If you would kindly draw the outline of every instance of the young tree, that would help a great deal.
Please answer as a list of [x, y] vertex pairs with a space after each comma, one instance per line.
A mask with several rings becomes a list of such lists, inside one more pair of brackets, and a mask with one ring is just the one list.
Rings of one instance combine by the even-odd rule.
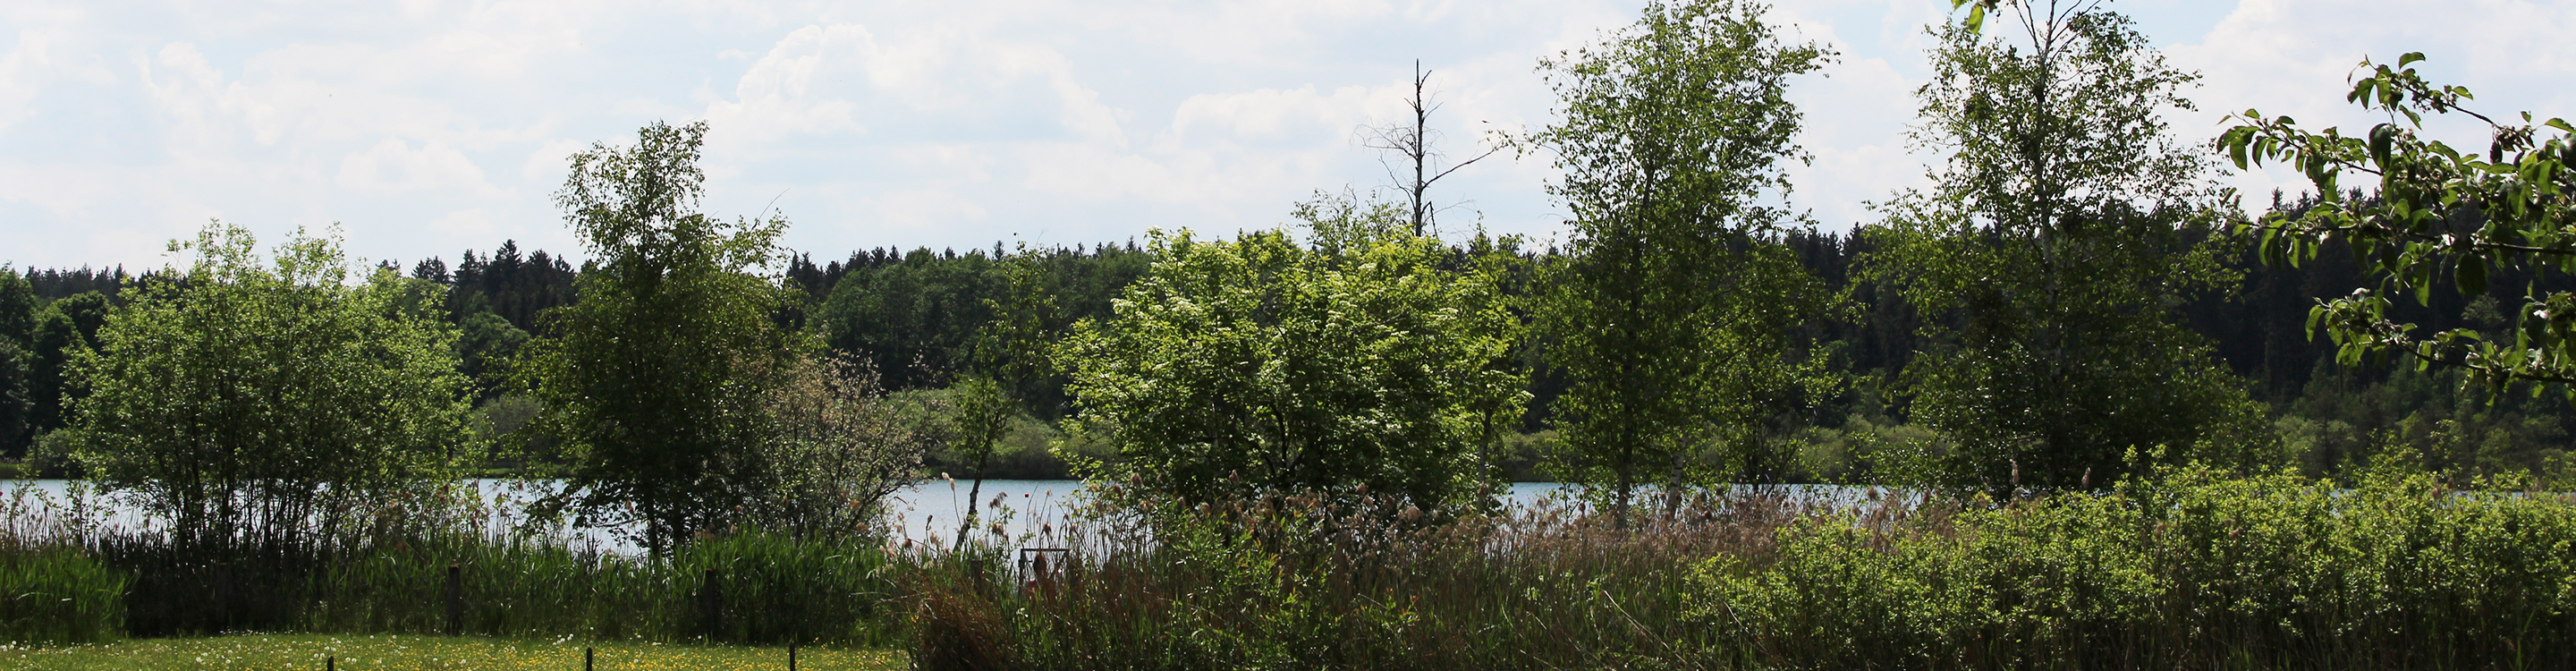
[[1023, 412], [1028, 399], [1018, 397], [1049, 372], [1047, 349], [1052, 342], [1046, 326], [1053, 321], [1056, 310], [1053, 297], [1040, 282], [1038, 258], [1024, 246], [998, 264], [1002, 296], [983, 300], [994, 319], [977, 330], [970, 359], [971, 370], [953, 386], [957, 394], [957, 436], [966, 449], [963, 456], [975, 462], [966, 511], [962, 517], [956, 543], [960, 548], [980, 518], [980, 489], [998, 443], [1008, 435], [1011, 419]]
[[1943, 26], [1933, 57], [1935, 79], [1919, 91], [1925, 123], [1912, 133], [1918, 146], [1947, 155], [1930, 192], [1906, 191], [1879, 207], [1887, 219], [1863, 233], [1882, 249], [1865, 259], [1870, 278], [1892, 284], [1930, 320], [1921, 334], [1935, 345], [1908, 364], [1901, 381], [1912, 419], [1950, 435], [1957, 447], [1948, 455], [1924, 455], [1915, 472], [1936, 484], [2007, 494], [2014, 489], [2104, 487], [2124, 474], [2126, 448], [2170, 445], [2178, 456], [2241, 464], [2265, 461], [2262, 413], [2173, 309], [2189, 291], [2223, 286], [2234, 279], [2217, 261], [2218, 246], [2193, 245], [2186, 231], [2211, 231], [2221, 213], [2203, 155], [2172, 143], [2159, 112], [2191, 105], [2178, 94], [2196, 76], [2169, 68], [2125, 17], [2082, 3], [2029, 0], [2000, 6], [2019, 29], [2008, 38], [1989, 38], [1970, 25]]
[[1118, 452], [1114, 462], [1082, 465], [1090, 476], [1133, 476], [1150, 488], [1195, 501], [1298, 490], [1344, 500], [1366, 492], [1402, 497], [1425, 510], [1454, 510], [1490, 501], [1496, 481], [1482, 449], [1518, 418], [1522, 380], [1507, 364], [1520, 330], [1497, 287], [1499, 254], [1478, 253], [1463, 271], [1443, 268], [1450, 255], [1437, 241], [1408, 233], [1389, 207], [1373, 207], [1378, 235], [1344, 236], [1338, 252], [1303, 249], [1279, 231], [1248, 233], [1228, 242], [1154, 232], [1149, 246], [1157, 259], [1148, 275], [1126, 289], [1111, 318], [1081, 321], [1055, 351], [1057, 363], [1070, 371], [1079, 412], [1073, 426], [1107, 440]]
[[113, 304], [106, 293], [88, 291], [51, 301], [37, 315], [29, 349], [34, 357], [30, 385], [33, 408], [31, 420], [33, 430], [39, 434], [64, 427], [68, 422], [68, 405], [77, 400], [80, 390], [70, 383], [70, 361], [74, 351], [97, 348], [99, 335]]
[[[2576, 293], [2526, 288], [2522, 304], [2508, 313], [2515, 342], [2507, 347], [2467, 327], [2420, 336], [2388, 318], [2392, 295], [2412, 294], [2418, 304], [2429, 304], [2437, 274], [2448, 272], [2464, 295], [2484, 293], [2489, 275], [2500, 270], [2576, 272], [2576, 155], [2576, 126], [2556, 117], [2536, 124], [2526, 111], [2518, 124], [2487, 117], [2462, 106], [2472, 96], [2466, 88], [2428, 83], [2411, 66], [2425, 56], [2409, 52], [2392, 66], [2362, 61], [2367, 75], [2356, 79], [2346, 100], [2389, 115], [2364, 135], [2344, 136], [2335, 127], [2311, 134], [2288, 117], [2270, 118], [2248, 109], [2218, 142], [2241, 170], [2268, 161], [2298, 166], [2316, 187], [2319, 204], [2295, 215], [2277, 211], [2244, 228], [2260, 236], [2263, 258], [2279, 266], [2312, 261], [2329, 242], [2342, 238], [2381, 290], [2364, 289], [2312, 308], [2309, 327], [2330, 335], [2338, 345], [2338, 361], [2349, 367], [2398, 355], [2415, 360], [2419, 368], [2437, 365], [2463, 368], [2498, 395], [2514, 384], [2559, 385], [2576, 400], [2576, 327]], [[2466, 151], [2422, 136], [2424, 114], [2466, 113], [2488, 127], [2487, 152]], [[2344, 194], [2339, 179], [2349, 172], [2377, 180], [2361, 198]]]
[[598, 144], [572, 157], [570, 175], [555, 199], [598, 267], [577, 280], [578, 301], [549, 315], [544, 336], [525, 345], [527, 359], [518, 372], [549, 410], [537, 422], [566, 449], [571, 465], [559, 504], [569, 504], [593, 524], [642, 524], [640, 543], [655, 555], [669, 552], [692, 535], [739, 523], [737, 512], [756, 498], [748, 486], [761, 475], [750, 458], [767, 436], [762, 403], [769, 388], [761, 375], [790, 366], [795, 338], [771, 325], [768, 313], [780, 302], [780, 291], [755, 273], [773, 260], [784, 219], [727, 221], [694, 212], [705, 179], [696, 164], [706, 128], [702, 122], [676, 128], [657, 122], [643, 128], [630, 149]]
[[171, 252], [191, 252], [197, 258], [177, 281], [152, 281], [131, 288], [100, 330], [98, 348], [73, 348], [71, 381], [89, 392], [72, 407], [81, 450], [73, 455], [112, 490], [132, 491], [187, 542], [245, 541], [273, 546], [301, 544], [309, 532], [345, 523], [378, 496], [449, 481], [461, 456], [474, 455], [466, 425], [468, 386], [457, 370], [453, 332], [435, 301], [412, 303], [396, 274], [386, 271], [354, 276], [336, 238], [290, 237], [269, 266], [255, 256], [249, 231], [214, 222], [191, 243], [172, 242]]
[[[1561, 477], [1586, 484], [1624, 526], [1637, 487], [1659, 481], [1668, 493], [1725, 480], [1742, 471], [1758, 450], [1756, 424], [1775, 400], [1829, 382], [1819, 363], [1793, 352], [1785, 325], [1824, 314], [1831, 301], [1777, 238], [1791, 215], [1760, 200], [1789, 189], [1780, 162], [1801, 156], [1792, 143], [1801, 115], [1785, 97], [1787, 78], [1817, 68], [1830, 54], [1814, 44], [1783, 44], [1761, 17], [1764, 6], [1736, 0], [1649, 3], [1641, 19], [1609, 40], [1542, 63], [1561, 101], [1562, 121], [1525, 140], [1552, 153], [1565, 177], [1550, 189], [1572, 211], [1574, 232], [1566, 259], [1546, 270], [1547, 294], [1536, 311], [1539, 327], [1549, 340], [1546, 358], [1572, 380], [1555, 407], [1568, 452], [1553, 465]], [[1724, 447], [1715, 462], [1695, 458], [1713, 443]]]

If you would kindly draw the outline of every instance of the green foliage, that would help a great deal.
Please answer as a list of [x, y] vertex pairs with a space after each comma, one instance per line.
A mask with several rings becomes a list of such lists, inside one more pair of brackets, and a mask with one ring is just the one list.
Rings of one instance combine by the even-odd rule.
[[980, 251], [947, 260], [923, 248], [896, 262], [852, 274], [837, 284], [818, 310], [817, 323], [835, 349], [871, 359], [893, 389], [945, 386], [947, 376], [969, 370], [975, 331], [993, 319], [987, 302], [1003, 283], [994, 275], [993, 260]]
[[[796, 538], [782, 534], [748, 532], [718, 536], [693, 543], [666, 562], [581, 549], [564, 538], [492, 539], [446, 536], [414, 538], [399, 544], [384, 539], [359, 547], [330, 571], [315, 573], [308, 588], [311, 605], [295, 628], [302, 631], [382, 634], [446, 632], [444, 567], [455, 564], [463, 581], [464, 633], [487, 636], [600, 640], [710, 641], [737, 644], [816, 643], [882, 645], [896, 626], [889, 603], [895, 596], [888, 557], [874, 544]], [[709, 638], [702, 599], [709, 570], [714, 572], [719, 603], [713, 638]]]
[[771, 319], [788, 295], [773, 279], [755, 273], [777, 259], [775, 241], [788, 224], [784, 219], [722, 221], [693, 211], [704, 185], [697, 163], [706, 127], [701, 123], [676, 128], [657, 123], [641, 129], [636, 146], [620, 149], [601, 144], [573, 156], [571, 174], [556, 199], [597, 264], [578, 279], [579, 301], [548, 314], [545, 337], [526, 343], [518, 378], [544, 406], [539, 425], [565, 452], [567, 489], [548, 505], [569, 507], [593, 524], [641, 523], [640, 542], [658, 556], [675, 550], [694, 535], [740, 526], [772, 525], [799, 533], [842, 534], [865, 530], [905, 464], [906, 446], [892, 443], [873, 401], [873, 378], [866, 370], [822, 358], [811, 336], [782, 328]]
[[0, 456], [15, 457], [23, 455], [36, 433], [35, 396], [43, 385], [35, 378], [39, 371], [39, 357], [33, 350], [37, 310], [37, 301], [32, 285], [12, 267], [0, 264]]
[[32, 398], [39, 357], [18, 342], [7, 338], [0, 338], [0, 457], [22, 457], [31, 446], [36, 435], [34, 417], [36, 405]]
[[[2517, 123], [2492, 119], [2462, 106], [2472, 96], [2465, 87], [2430, 84], [2411, 66], [2425, 56], [2409, 52], [2393, 66], [2366, 61], [2346, 100], [2390, 117], [2361, 136], [2344, 136], [2336, 127], [2309, 133], [2288, 117], [2267, 118], [2255, 110], [2246, 110], [2216, 144], [2243, 170], [2269, 161], [2298, 167], [2318, 190], [2319, 205], [2296, 213], [2276, 211], [2241, 228], [2259, 238], [2265, 261], [2287, 266], [2312, 260], [2329, 241], [2346, 241], [2379, 291], [2364, 289], [2314, 307], [2307, 323], [2311, 331], [2330, 335], [2338, 346], [2337, 362], [2356, 367], [2402, 355], [2420, 366], [2462, 367], [2498, 395], [2517, 382], [2561, 384], [2576, 380], [2576, 293], [2528, 285], [2509, 317], [2514, 344], [2504, 345], [2496, 334], [2463, 327], [2417, 336], [2412, 325], [2391, 321], [2389, 295], [2411, 294], [2418, 304], [2429, 304], [2439, 276], [2471, 295], [2486, 292], [2489, 277], [2522, 270], [2562, 276], [2576, 268], [2576, 174], [2576, 128], [2557, 118], [2535, 124], [2527, 111]], [[2489, 146], [2483, 155], [2422, 136], [2424, 114], [2466, 113], [2489, 127]], [[2367, 194], [2344, 194], [2339, 181], [2347, 171], [2378, 178]]]
[[1129, 287], [1109, 319], [1081, 321], [1056, 351], [1057, 362], [1072, 373], [1071, 389], [1081, 408], [1075, 424], [1115, 448], [1115, 459], [1091, 466], [1090, 476], [1140, 479], [1159, 491], [1201, 501], [1248, 491], [1312, 491], [1343, 499], [1365, 490], [1400, 496], [1427, 509], [1450, 510], [1487, 501], [1495, 476], [1481, 451], [1517, 420], [1523, 380], [1506, 364], [1521, 329], [1498, 293], [1499, 255], [1472, 251], [1464, 268], [1445, 267], [1451, 256], [1438, 242], [1387, 225], [1383, 233], [1352, 238], [1337, 252], [1302, 249], [1280, 231], [1247, 233], [1234, 240], [1200, 241], [1188, 233], [1154, 233], [1149, 247], [1158, 259], [1149, 275]]
[[532, 337], [493, 312], [475, 312], [459, 321], [460, 337], [457, 344], [461, 365], [459, 372], [477, 384], [478, 389], [488, 389], [487, 396], [498, 396], [505, 387], [506, 362], [514, 358]]
[[1047, 329], [1055, 311], [1054, 301], [1039, 282], [1038, 259], [1024, 248], [1002, 262], [998, 272], [1003, 284], [1000, 296], [983, 300], [994, 319], [977, 330], [969, 374], [952, 386], [956, 444], [962, 462], [974, 463], [966, 513], [961, 516], [957, 542], [962, 544], [980, 519], [980, 490], [999, 442], [1011, 433], [1013, 421], [1027, 404], [1026, 399], [1013, 397], [1012, 392], [1027, 389], [1049, 372], [1048, 350], [1052, 339]]
[[42, 547], [0, 547], [0, 638], [15, 643], [54, 644], [107, 642], [123, 634], [125, 585], [130, 578], [103, 565], [76, 546], [49, 545]]
[[1930, 476], [1923, 484], [2004, 492], [2014, 488], [2080, 488], [2109, 484], [2126, 472], [2120, 454], [2127, 446], [2170, 445], [2210, 460], [2255, 467], [2277, 462], [2261, 412], [2210, 355], [2207, 340], [2182, 325], [2174, 309], [2190, 292], [2224, 286], [2237, 279], [2218, 264], [2223, 245], [2193, 245], [2191, 232], [2210, 229], [2218, 211], [2202, 157], [2171, 144], [2159, 110], [2190, 107], [2177, 93], [2196, 77], [2167, 67], [2125, 17], [2096, 9], [2070, 12], [2053, 3], [2012, 3], [2026, 32], [2012, 39], [1986, 38], [1967, 28], [1945, 27], [1934, 55], [1935, 78], [1920, 91], [1927, 123], [1913, 131], [1916, 144], [1948, 154], [1930, 192], [1908, 190], [1880, 208], [1888, 219], [1864, 233], [1881, 249], [1865, 258], [1872, 278], [1898, 287], [1905, 301], [1930, 317], [1921, 334], [1930, 344], [1907, 365], [1902, 380], [1909, 419], [1948, 434], [1958, 449], [1907, 470]]
[[0, 264], [0, 340], [9, 340], [24, 344], [29, 341], [34, 329], [39, 303], [32, 284], [13, 267]]
[[109, 488], [135, 492], [151, 515], [201, 539], [255, 538], [292, 545], [312, 530], [343, 524], [353, 507], [455, 475], [456, 459], [473, 455], [464, 423], [468, 405], [452, 347], [456, 333], [438, 317], [436, 302], [405, 304], [403, 281], [387, 270], [355, 278], [335, 238], [292, 237], [278, 249], [273, 266], [254, 256], [252, 235], [238, 227], [211, 222], [192, 243], [172, 242], [171, 251], [196, 254], [183, 280], [148, 283], [128, 290], [126, 303], [108, 314], [97, 348], [72, 348], [72, 380], [89, 394], [75, 404], [76, 457]]
[[1693, 593], [1686, 558], [1759, 549], [1780, 517], [1776, 501], [1747, 501], [1728, 507], [1703, 499], [1676, 506], [1677, 520], [1640, 519], [1627, 531], [1564, 508], [1516, 511], [1504, 518], [1465, 516], [1434, 525], [1406, 516], [1401, 497], [1370, 497], [1337, 504], [1306, 495], [1197, 504], [1110, 491], [1105, 498], [1134, 505], [1105, 507], [1042, 542], [1072, 551], [1008, 570], [989, 569], [992, 555], [974, 551], [935, 558], [917, 574], [914, 660], [922, 668], [1169, 669], [1517, 669], [1702, 667], [1725, 642], [1711, 629], [1683, 619]]
[[[57, 499], [22, 488], [0, 496], [0, 627], [14, 641], [97, 641], [126, 635], [163, 636], [242, 630], [383, 634], [446, 633], [452, 625], [467, 635], [567, 639], [884, 645], [900, 626], [894, 563], [878, 538], [824, 538], [749, 530], [710, 537], [663, 558], [609, 553], [568, 527], [540, 524], [501, 530], [524, 519], [495, 516], [504, 500], [529, 495], [523, 483], [487, 493], [456, 486], [375, 500], [359, 523], [321, 531], [300, 547], [262, 546], [237, 538], [221, 553], [164, 530], [99, 524], [97, 503], [76, 487], [72, 498]], [[450, 566], [460, 580], [461, 622], [448, 620]], [[705, 621], [709, 572], [715, 583], [716, 627]]]
[[2165, 668], [2215, 663], [2252, 668], [2383, 668], [2552, 667], [2568, 663], [2576, 622], [2576, 507], [2556, 496], [2449, 491], [2421, 473], [2384, 469], [2354, 490], [2285, 473], [2246, 478], [2194, 464], [2124, 483], [2110, 495], [2060, 494], [2007, 507], [1925, 508], [1816, 516], [1780, 531], [1778, 555], [1768, 561], [1721, 558], [1702, 563], [1700, 618], [1745, 642], [1744, 665], [1763, 668]]
[[50, 301], [39, 313], [29, 347], [37, 359], [30, 386], [34, 409], [32, 421], [37, 432], [56, 430], [69, 424], [68, 407], [86, 392], [71, 380], [71, 360], [75, 351], [98, 347], [98, 333], [105, 323], [113, 302], [108, 295], [96, 292], [86, 292]]
[[[1785, 399], [1832, 384], [1819, 363], [1794, 352], [1784, 324], [1826, 315], [1831, 300], [1777, 240], [1788, 214], [1761, 199], [1788, 189], [1781, 161], [1802, 156], [1792, 143], [1801, 116], [1786, 97], [1786, 79], [1818, 68], [1831, 54], [1815, 44], [1783, 44], [1761, 17], [1764, 6], [1733, 0], [1648, 4], [1643, 19], [1608, 40], [1541, 63], [1562, 104], [1562, 120], [1524, 141], [1552, 154], [1565, 177], [1550, 190], [1571, 209], [1574, 232], [1567, 257], [1546, 268], [1546, 293], [1534, 312], [1547, 342], [1546, 360], [1571, 380], [1553, 409], [1572, 458], [1555, 464], [1560, 478], [1585, 483], [1623, 518], [1637, 486], [1658, 481], [1670, 492], [1734, 479], [1760, 458], [1755, 423]], [[1730, 447], [1712, 461], [1690, 458], [1711, 442]]]

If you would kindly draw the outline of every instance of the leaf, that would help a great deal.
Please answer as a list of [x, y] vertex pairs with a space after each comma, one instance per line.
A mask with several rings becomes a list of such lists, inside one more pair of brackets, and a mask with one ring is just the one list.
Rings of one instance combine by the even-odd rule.
[[2247, 151], [2248, 137], [2253, 129], [2247, 126], [2238, 126], [2228, 130], [2221, 138], [2220, 144], [2227, 148], [2234, 163], [2240, 170], [2247, 169], [2249, 165]]
[[2390, 124], [2383, 123], [2374, 126], [2370, 131], [2369, 144], [2369, 151], [2374, 163], [2384, 166], [2390, 162], [2391, 148], [2397, 130]]
[[2421, 52], [2410, 52], [2401, 56], [2398, 61], [2397, 67], [2403, 68], [2413, 63], [2426, 60], [2426, 56]]

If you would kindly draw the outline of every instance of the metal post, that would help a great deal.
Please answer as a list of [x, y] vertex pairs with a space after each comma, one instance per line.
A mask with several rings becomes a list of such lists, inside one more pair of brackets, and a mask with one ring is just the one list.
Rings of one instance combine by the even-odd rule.
[[449, 636], [458, 636], [462, 635], [463, 613], [463, 597], [460, 565], [452, 563], [447, 568], [446, 592], [447, 630]]
[[797, 646], [792, 641], [788, 647], [788, 671], [796, 671], [797, 667]]
[[584, 671], [593, 671], [594, 654], [595, 649], [591, 647], [585, 647], [584, 652]]

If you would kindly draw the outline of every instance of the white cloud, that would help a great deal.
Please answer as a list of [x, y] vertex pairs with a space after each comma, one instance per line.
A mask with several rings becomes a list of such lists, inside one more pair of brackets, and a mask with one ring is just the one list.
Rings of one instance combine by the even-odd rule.
[[[2576, 113], [2576, 92], [2555, 83], [2576, 81], [2576, 56], [2565, 47], [2566, 36], [2576, 31], [2576, 4], [2497, 0], [2469, 0], [2438, 7], [2388, 0], [2360, 2], [2323, 0], [2245, 0], [2204, 37], [2168, 50], [2174, 65], [2203, 72], [2205, 86], [2194, 96], [2202, 110], [2175, 120], [2175, 129], [2186, 137], [2204, 140], [2218, 135], [2222, 115], [2256, 108], [2267, 116], [2289, 115], [2311, 130], [2336, 125], [2353, 132], [2388, 119], [2343, 102], [2351, 73], [2363, 58], [2390, 64], [2406, 52], [2423, 52], [2431, 59], [2416, 67], [2436, 83], [2465, 85], [2478, 95], [2475, 108], [2494, 117], [2530, 109], [2544, 117]], [[2307, 181], [2294, 172], [2275, 168], [2232, 177], [2229, 182], [2247, 194], [2248, 206], [2261, 207], [2274, 187], [2295, 194], [2309, 190]], [[2435, 135], [2466, 146], [2483, 146], [2486, 132], [2457, 118], [2433, 123]]]
[[[1444, 150], [1472, 156], [1486, 132], [1543, 126], [1554, 100], [1533, 68], [1536, 58], [1588, 42], [1633, 19], [1642, 0], [1220, 0], [1192, 3], [1020, 0], [822, 5], [757, 0], [506, 3], [417, 0], [377, 5], [202, 5], [156, 0], [114, 7], [57, 0], [26, 0], [1, 6], [0, 83], [0, 232], [21, 264], [157, 263], [159, 243], [218, 215], [268, 234], [344, 220], [356, 255], [409, 259], [518, 240], [522, 247], [576, 252], [549, 199], [569, 154], [597, 141], [624, 143], [650, 119], [711, 121], [709, 211], [749, 215], [773, 204], [798, 222], [787, 242], [825, 256], [872, 246], [982, 247], [1014, 235], [1068, 243], [1126, 239], [1150, 226], [1220, 231], [1271, 226], [1310, 191], [1385, 182], [1379, 158], [1356, 140], [1358, 126], [1392, 121], [1415, 58], [1433, 71]], [[2340, 103], [2344, 72], [2361, 57], [2427, 51], [2430, 75], [2476, 88], [2486, 110], [2567, 113], [2576, 103], [2576, 53], [2558, 46], [2576, 6], [2529, 1], [2471, 0], [2436, 11], [2389, 1], [2245, 0], [2224, 16], [2185, 0], [2133, 0], [2127, 4], [2163, 33], [2176, 64], [2209, 74], [2197, 98], [2210, 110], [2253, 107], [2324, 123], [2368, 123]], [[1949, 15], [1942, 0], [1807, 0], [1781, 3], [1777, 17], [1844, 52], [1843, 61], [1792, 84], [1815, 164], [1792, 168], [1797, 204], [1835, 228], [1870, 218], [1862, 204], [1923, 178], [1902, 137], [1924, 69], [1922, 27]], [[1457, 173], [1434, 191], [1455, 231], [1479, 219], [1496, 232], [1555, 235], [1561, 214], [1541, 189], [1552, 172], [1545, 157], [1500, 156]], [[2184, 135], [2215, 134], [2209, 113], [2173, 122]]]
[[336, 185], [364, 194], [381, 195], [412, 191], [447, 189], [471, 194], [492, 195], [498, 190], [485, 181], [481, 170], [470, 159], [453, 149], [436, 143], [426, 143], [416, 149], [400, 138], [386, 138], [367, 150], [346, 155], [334, 180]]

